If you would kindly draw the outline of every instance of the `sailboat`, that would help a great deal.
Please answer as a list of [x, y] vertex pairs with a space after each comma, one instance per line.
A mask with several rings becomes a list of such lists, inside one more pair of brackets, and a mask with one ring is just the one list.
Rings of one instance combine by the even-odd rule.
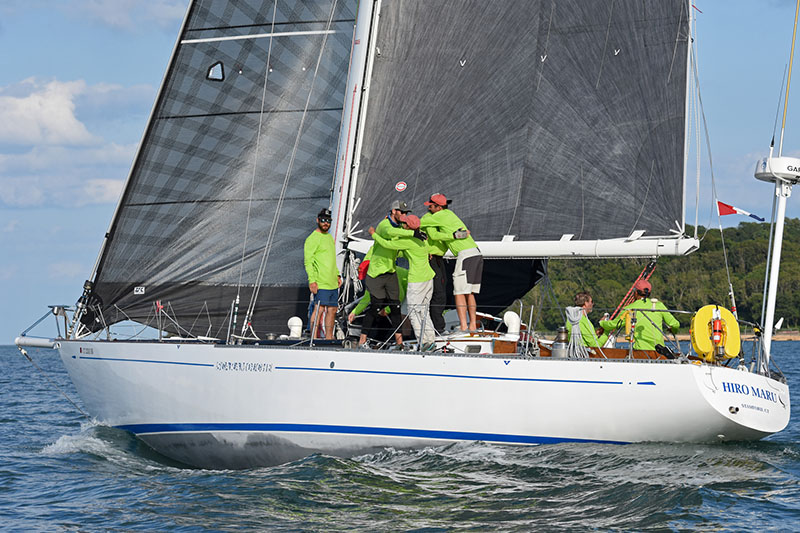
[[[709, 442], [759, 439], [784, 429], [790, 417], [789, 388], [770, 358], [771, 321], [766, 329], [757, 366], [715, 358], [560, 357], [524, 327], [517, 312], [507, 311], [502, 331], [439, 337], [436, 352], [351, 349], [347, 342], [304, 337], [291, 318], [307, 319], [308, 293], [302, 262], [302, 243], [320, 209], [330, 207], [346, 300], [359, 293], [356, 264], [371, 243], [365, 229], [385, 216], [391, 201], [401, 199], [417, 210], [432, 193], [445, 192], [477, 241], [487, 263], [478, 307], [495, 313], [507, 308], [540, 278], [546, 258], [648, 257], [686, 255], [699, 247], [698, 235], [687, 235], [685, 216], [686, 127], [691, 84], [692, 10], [688, 0], [508, 0], [501, 2], [464, 0], [192, 0], [133, 166], [91, 275], [75, 308], [53, 310], [68, 319], [65, 333], [55, 338], [17, 337], [17, 345], [56, 348], [88, 412], [100, 423], [127, 430], [167, 457], [201, 468], [241, 468], [282, 463], [316, 453], [348, 456], [386, 448], [405, 448], [469, 441], [522, 445], [565, 442]], [[790, 188], [800, 175], [795, 160], [772, 158], [764, 163], [777, 187]], [[114, 332], [119, 324], [147, 326], [158, 334], [147, 339]], [[776, 269], [769, 288], [777, 284], [778, 251], [772, 257]]]

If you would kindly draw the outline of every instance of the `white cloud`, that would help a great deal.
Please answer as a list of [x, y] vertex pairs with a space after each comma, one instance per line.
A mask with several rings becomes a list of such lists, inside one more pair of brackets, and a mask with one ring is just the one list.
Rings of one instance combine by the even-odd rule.
[[113, 203], [118, 200], [124, 184], [123, 180], [103, 179], [94, 179], [89, 181], [83, 186], [84, 196], [88, 203]]
[[120, 145], [110, 143], [101, 146], [85, 148], [37, 147], [20, 154], [0, 154], [0, 203], [13, 207], [26, 207], [46, 205], [75, 206], [116, 202], [118, 198], [136, 149], [136, 144]]
[[142, 85], [127, 87], [110, 84], [87, 85], [84, 81], [42, 81], [31, 78], [16, 84], [0, 88], [0, 204], [12, 207], [26, 207], [46, 205], [75, 206], [116, 202], [136, 150], [137, 142], [121, 143], [104, 139], [92, 133], [79, 118], [88, 118], [93, 128], [115, 138], [139, 138], [143, 112], [152, 102], [152, 88]]
[[[95, 144], [99, 142], [75, 116], [75, 98], [86, 91], [86, 84], [82, 81], [73, 81], [67, 82], [53, 81], [43, 84], [30, 77], [17, 86], [0, 88], [0, 142], [16, 145], [26, 145], [37, 144], [71, 146]], [[27, 94], [23, 96], [16, 95], [26, 90]]]
[[79, 278], [86, 275], [88, 269], [83, 265], [76, 262], [59, 262], [48, 265], [48, 274], [51, 279], [68, 279]]

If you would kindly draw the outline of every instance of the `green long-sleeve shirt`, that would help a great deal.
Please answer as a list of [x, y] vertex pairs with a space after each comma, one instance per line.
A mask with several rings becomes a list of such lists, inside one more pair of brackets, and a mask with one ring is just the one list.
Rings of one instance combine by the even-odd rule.
[[408, 283], [419, 283], [427, 281], [431, 279], [435, 276], [435, 272], [430, 266], [428, 256], [428, 246], [421, 240], [414, 237], [401, 237], [389, 240], [382, 237], [376, 232], [372, 236], [376, 243], [385, 248], [392, 250], [402, 250], [409, 263]]
[[[607, 332], [598, 338], [596, 334], [594, 326], [588, 317], [584, 314], [581, 318], [579, 325], [583, 346], [602, 348], [608, 337]], [[571, 323], [567, 320], [566, 324], [566, 328], [571, 337], [572, 327]]]
[[[428, 238], [425, 242], [428, 248], [428, 251], [430, 255], [444, 256], [448, 251], [448, 247], [446, 243], [434, 238], [428, 234]], [[421, 228], [433, 222], [432, 213], [428, 212], [423, 215], [420, 220], [421, 222]]]
[[461, 239], [456, 239], [453, 235], [454, 232], [461, 229], [466, 230], [467, 228], [455, 213], [448, 209], [443, 209], [435, 213], [431, 213], [429, 217], [424, 217], [421, 220], [421, 230], [425, 231], [429, 237], [442, 242], [446, 244], [452, 253], [457, 256], [460, 251], [478, 247], [471, 236]]
[[[372, 248], [372, 253], [369, 266], [367, 271], [367, 275], [374, 278], [382, 274], [390, 272], [395, 272], [395, 264], [397, 256], [397, 250], [387, 248], [376, 242]], [[406, 236], [413, 236], [414, 232], [393, 225], [386, 216], [376, 227], [376, 233], [385, 239], [389, 239]]]
[[309, 284], [313, 283], [317, 283], [319, 289], [330, 290], [338, 288], [338, 280], [339, 272], [336, 264], [335, 245], [332, 235], [316, 230], [306, 238], [304, 245], [304, 264], [308, 279]]
[[[649, 298], [642, 298], [625, 307], [624, 311], [633, 312], [636, 319], [635, 329], [633, 333], [633, 348], [639, 350], [654, 350], [656, 344], [663, 344], [664, 340], [662, 332], [668, 326], [674, 334], [681, 324], [667, 310], [666, 306], [658, 300]], [[600, 324], [605, 331], [617, 329], [625, 324], [625, 312], [623, 312], [615, 320], [601, 321]]]

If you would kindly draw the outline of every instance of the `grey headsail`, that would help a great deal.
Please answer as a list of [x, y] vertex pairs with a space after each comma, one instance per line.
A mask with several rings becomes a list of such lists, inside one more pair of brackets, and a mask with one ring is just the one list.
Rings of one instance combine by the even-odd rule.
[[352, 218], [363, 228], [384, 216], [388, 199], [402, 198], [417, 211], [432, 193], [445, 193], [478, 242], [558, 240], [567, 233], [579, 240], [624, 238], [639, 230], [648, 236], [669, 236], [684, 229], [683, 198], [689, 16], [688, 0], [504, 0], [498, 3], [481, 0], [383, 0], [381, 7], [355, 197], [360, 199]]
[[355, 17], [356, 0], [197, 0], [191, 5], [153, 113], [114, 220], [95, 275], [93, 298], [95, 310], [86, 317], [95, 328], [127, 319], [151, 323], [157, 305], [163, 305], [176, 323], [166, 327], [182, 334], [225, 336], [235, 296], [241, 293], [240, 321], [260, 282], [253, 323], [256, 332], [285, 332], [287, 318], [295, 314], [305, 315], [308, 293], [303, 265], [303, 240], [315, 227], [316, 212], [329, 205]]

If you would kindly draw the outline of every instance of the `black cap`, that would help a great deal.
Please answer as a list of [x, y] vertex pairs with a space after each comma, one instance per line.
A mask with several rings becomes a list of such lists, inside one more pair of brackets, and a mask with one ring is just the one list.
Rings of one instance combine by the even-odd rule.
[[324, 208], [318, 213], [317, 218], [324, 219], [331, 219], [332, 217], [330, 209], [326, 208]]

